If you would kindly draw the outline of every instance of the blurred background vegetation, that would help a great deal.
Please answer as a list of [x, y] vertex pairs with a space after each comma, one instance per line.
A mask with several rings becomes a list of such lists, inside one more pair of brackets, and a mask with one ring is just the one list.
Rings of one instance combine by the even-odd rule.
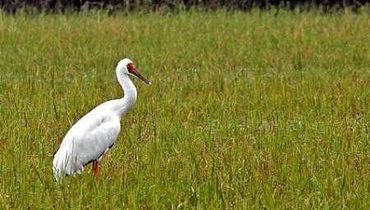
[[213, 10], [221, 8], [225, 8], [235, 10], [240, 10], [247, 11], [253, 8], [268, 9], [273, 7], [282, 8], [294, 9], [298, 8], [302, 9], [319, 8], [325, 12], [349, 7], [356, 10], [362, 6], [368, 4], [368, 0], [90, 0], [92, 1], [86, 0], [0, 0], [0, 6], [3, 11], [10, 13], [14, 13], [21, 10], [22, 11], [32, 12], [36, 11], [53, 12], [78, 11], [93, 9], [106, 9], [112, 12], [119, 10], [129, 11], [136, 10], [148, 11], [155, 10], [173, 11], [184, 10], [192, 8], [197, 8]]

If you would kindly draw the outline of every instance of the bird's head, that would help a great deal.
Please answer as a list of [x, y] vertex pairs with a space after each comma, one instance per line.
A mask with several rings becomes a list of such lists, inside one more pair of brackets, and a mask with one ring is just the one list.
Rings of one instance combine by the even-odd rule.
[[151, 84], [152, 83], [143, 76], [141, 74], [134, 64], [130, 59], [127, 58], [120, 60], [117, 66], [117, 71], [119, 71], [125, 74], [135, 76], [147, 84]]

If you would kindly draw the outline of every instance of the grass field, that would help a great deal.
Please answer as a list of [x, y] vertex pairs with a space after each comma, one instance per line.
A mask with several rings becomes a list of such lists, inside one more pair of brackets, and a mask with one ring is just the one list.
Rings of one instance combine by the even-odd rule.
[[[365, 11], [358, 14], [343, 12], [324, 15], [315, 12], [301, 13], [282, 11], [278, 13], [254, 11], [248, 14], [220, 11], [216, 12], [182, 12], [178, 14], [164, 15], [157, 13], [108, 16], [101, 12], [81, 14], [59, 15], [14, 16], [0, 15], [0, 209], [194, 209], [370, 209], [370, 15]], [[122, 91], [116, 81], [114, 69], [118, 61], [125, 57], [130, 57], [153, 83], [150, 87], [135, 79], [139, 95], [135, 108], [122, 121], [122, 129], [117, 145], [103, 158], [101, 176], [97, 179], [93, 179], [89, 166], [82, 175], [65, 178], [62, 183], [55, 183], [52, 176], [52, 158], [66, 132], [74, 122], [96, 105], [104, 101], [122, 96]]]

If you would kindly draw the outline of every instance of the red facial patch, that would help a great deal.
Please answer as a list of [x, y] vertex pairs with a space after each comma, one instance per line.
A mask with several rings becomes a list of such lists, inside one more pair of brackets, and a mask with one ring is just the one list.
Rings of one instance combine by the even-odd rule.
[[128, 65], [127, 63], [127, 68], [129, 72], [129, 73], [134, 74], [136, 72], [136, 68], [134, 64], [133, 63], [129, 63]]

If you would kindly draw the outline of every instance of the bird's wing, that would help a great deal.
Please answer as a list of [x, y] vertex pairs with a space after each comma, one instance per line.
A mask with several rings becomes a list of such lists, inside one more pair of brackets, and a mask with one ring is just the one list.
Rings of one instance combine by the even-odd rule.
[[96, 116], [92, 118], [89, 117], [82, 119], [72, 127], [65, 137], [59, 149], [55, 155], [53, 163], [55, 177], [62, 175], [61, 173], [71, 174], [83, 170], [83, 166], [94, 160], [98, 159], [109, 147], [113, 145], [116, 140], [120, 130], [120, 120], [116, 117], [107, 115], [99, 117]]
[[82, 135], [78, 135], [78, 138], [74, 138], [73, 141], [72, 152], [79, 164], [84, 165], [92, 161], [97, 159], [106, 152], [107, 149], [113, 145], [116, 140], [120, 130], [120, 124], [119, 119], [111, 118], [107, 118], [109, 119], [104, 119], [94, 127], [86, 131]]

